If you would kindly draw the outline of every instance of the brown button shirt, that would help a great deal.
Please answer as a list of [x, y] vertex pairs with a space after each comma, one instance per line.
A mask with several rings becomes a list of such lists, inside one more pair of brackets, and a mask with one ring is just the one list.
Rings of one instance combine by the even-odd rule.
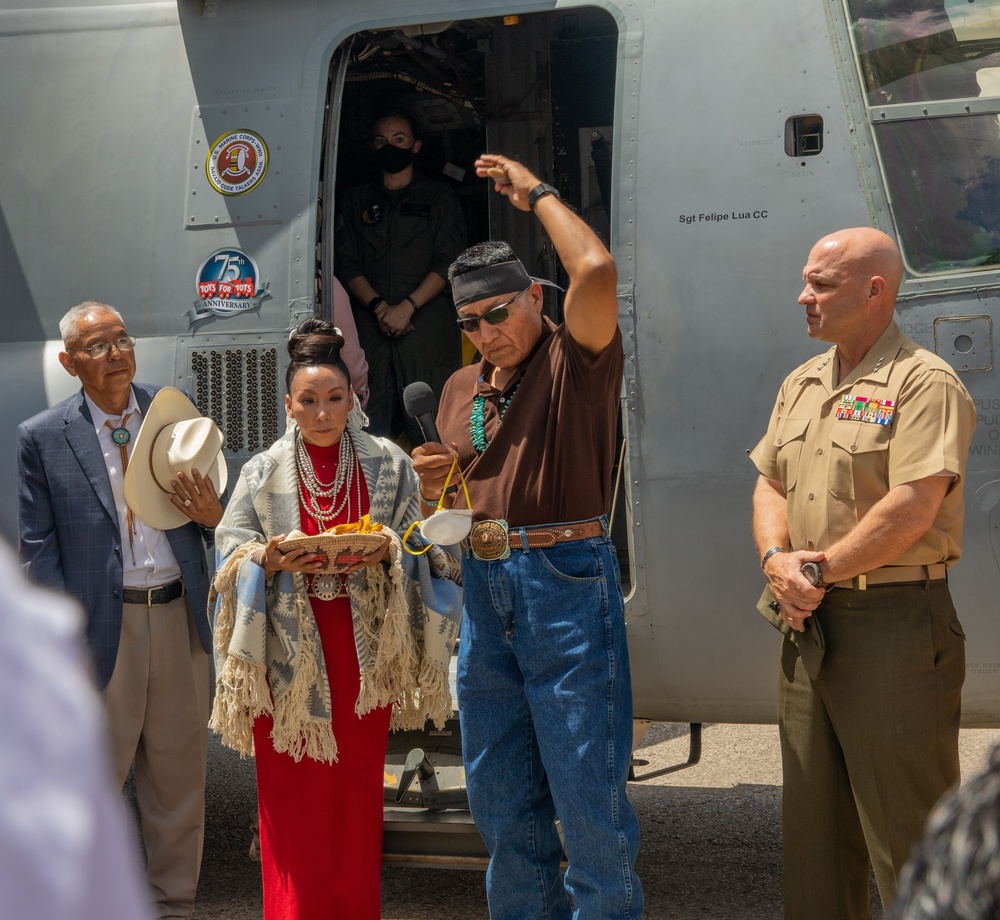
[[939, 474], [950, 474], [955, 480], [941, 504], [933, 526], [892, 564], [902, 565], [952, 564], [960, 557], [964, 508], [962, 482], [976, 417], [973, 402], [953, 369], [942, 359], [908, 339], [893, 320], [860, 363], [842, 382], [834, 383], [837, 366], [836, 348], [811, 359], [790, 374], [782, 385], [766, 433], [750, 456], [762, 476], [781, 482], [787, 499], [787, 519], [792, 549], [822, 551], [851, 531], [877, 501], [897, 485]]
[[[444, 445], [458, 444], [458, 455], [473, 504], [475, 520], [505, 519], [511, 527], [570, 522], [597, 517], [609, 511], [612, 486], [612, 468], [616, 446], [616, 426], [624, 364], [620, 330], [602, 354], [592, 357], [573, 340], [564, 325], [555, 326], [545, 318], [540, 341], [501, 392], [488, 383], [494, 366], [485, 360], [455, 372], [444, 387], [436, 420]], [[485, 434], [490, 446], [480, 455], [473, 445], [469, 422], [476, 394], [485, 397]], [[499, 400], [514, 391], [508, 410], [500, 419]]]

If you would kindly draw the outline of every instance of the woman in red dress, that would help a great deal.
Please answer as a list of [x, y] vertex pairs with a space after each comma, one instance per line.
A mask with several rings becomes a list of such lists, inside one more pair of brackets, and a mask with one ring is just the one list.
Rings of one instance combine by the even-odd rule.
[[[339, 355], [343, 340], [325, 321], [307, 320], [290, 336], [286, 404], [290, 425], [284, 437], [245, 465], [216, 535], [219, 558], [216, 647], [222, 653], [213, 723], [225, 742], [245, 753], [251, 745], [256, 757], [265, 920], [378, 920], [380, 916], [383, 774], [390, 719], [397, 725], [421, 724], [427, 714], [440, 721], [451, 711], [446, 679], [423, 658], [421, 636], [414, 634], [401, 569], [400, 536], [419, 512], [414, 478], [407, 456], [393, 443], [372, 437], [347, 422], [354, 403], [349, 373]], [[324, 574], [326, 557], [303, 548], [283, 553], [278, 547], [294, 529], [311, 536], [366, 516], [383, 525], [381, 545], [339, 574]]]

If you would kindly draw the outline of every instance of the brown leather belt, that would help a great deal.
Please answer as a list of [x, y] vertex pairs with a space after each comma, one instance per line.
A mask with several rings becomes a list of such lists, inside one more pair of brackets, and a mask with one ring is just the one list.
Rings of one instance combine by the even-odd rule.
[[485, 520], [474, 525], [470, 535], [470, 545], [476, 557], [482, 561], [490, 561], [506, 558], [510, 549], [545, 548], [561, 543], [601, 536], [605, 533], [603, 521], [596, 520], [567, 524], [560, 524], [525, 527], [526, 546], [522, 543], [521, 528], [508, 528], [505, 523], [493, 520]]
[[169, 604], [184, 594], [184, 587], [182, 579], [178, 579], [173, 582], [165, 585], [148, 588], [136, 588], [124, 587], [123, 592], [123, 601], [127, 604], [133, 604], [151, 607]]
[[834, 583], [829, 587], [859, 590], [866, 590], [870, 586], [893, 584], [940, 581], [946, 579], [947, 566], [943, 563], [937, 563], [924, 566], [917, 565], [909, 566], [887, 566], [859, 575], [854, 578]]

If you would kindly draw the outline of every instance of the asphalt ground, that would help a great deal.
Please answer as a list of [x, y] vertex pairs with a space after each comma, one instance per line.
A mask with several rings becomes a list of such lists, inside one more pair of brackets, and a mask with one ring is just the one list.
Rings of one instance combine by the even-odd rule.
[[[776, 920], [781, 917], [780, 758], [776, 726], [704, 725], [701, 760], [698, 765], [644, 782], [629, 783], [630, 796], [640, 820], [642, 834], [638, 870], [644, 885], [648, 920]], [[256, 798], [252, 763], [220, 747], [215, 737], [210, 744], [206, 843], [196, 916], [200, 920], [261, 920], [260, 865], [247, 857]], [[389, 867], [383, 870], [383, 920], [488, 920], [483, 872]], [[636, 771], [640, 775], [687, 759], [687, 725], [654, 724], [636, 755], [649, 763]], [[971, 729], [962, 731], [960, 745], [964, 778], [984, 768], [991, 748], [1000, 742], [1000, 730]], [[875, 920], [883, 916], [875, 895]]]

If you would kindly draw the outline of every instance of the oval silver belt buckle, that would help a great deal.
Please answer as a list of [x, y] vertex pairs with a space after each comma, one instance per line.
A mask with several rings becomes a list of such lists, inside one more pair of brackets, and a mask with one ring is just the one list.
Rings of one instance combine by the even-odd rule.
[[470, 537], [470, 544], [474, 557], [481, 561], [500, 561], [510, 557], [510, 549], [508, 539], [508, 523], [504, 520], [487, 520], [479, 522], [473, 527]]

